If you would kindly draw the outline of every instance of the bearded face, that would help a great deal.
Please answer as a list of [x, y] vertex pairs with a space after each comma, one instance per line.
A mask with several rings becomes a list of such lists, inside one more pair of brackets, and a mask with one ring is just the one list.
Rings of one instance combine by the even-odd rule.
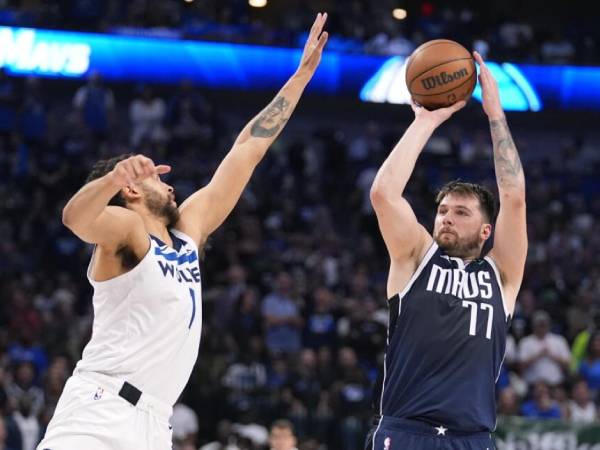
[[144, 200], [147, 208], [155, 216], [164, 220], [167, 227], [171, 227], [179, 221], [180, 213], [174, 200], [174, 196], [172, 193], [162, 194], [161, 192], [151, 189], [146, 188], [144, 191], [145, 195]]
[[433, 237], [438, 246], [450, 256], [463, 258], [463, 259], [479, 257], [484, 243], [491, 234], [491, 225], [485, 221], [477, 198], [473, 196], [465, 196], [453, 194], [447, 194], [439, 204], [435, 221]]
[[466, 236], [459, 236], [456, 232], [449, 229], [440, 229], [434, 236], [434, 240], [438, 245], [448, 256], [466, 258], [478, 252], [477, 251], [483, 243], [480, 238], [479, 231]]

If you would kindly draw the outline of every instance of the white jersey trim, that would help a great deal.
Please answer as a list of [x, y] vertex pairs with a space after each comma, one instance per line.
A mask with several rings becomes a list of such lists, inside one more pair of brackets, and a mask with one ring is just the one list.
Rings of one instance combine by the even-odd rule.
[[[408, 292], [412, 286], [416, 281], [437, 250], [438, 246], [434, 240], [429, 249], [425, 255], [414, 273], [402, 291], [398, 295], [401, 301]], [[393, 296], [389, 298], [393, 298]], [[399, 309], [400, 312], [400, 306]]]
[[375, 445], [376, 435], [379, 430], [380, 429], [383, 417], [384, 416], [380, 416], [378, 424], [375, 431], [374, 432], [372, 438], [372, 450], [376, 450], [375, 447]]
[[149, 243], [149, 247], [147, 252], [141, 260], [130, 270], [122, 274], [116, 276], [107, 280], [99, 281], [93, 279], [91, 275], [91, 271], [93, 263], [95, 259], [97, 245], [94, 245], [94, 249], [88, 265], [87, 273], [87, 277], [90, 283], [94, 286], [108, 286], [112, 284], [120, 284], [128, 280], [133, 277], [141, 270], [140, 267], [144, 265], [149, 258], [152, 253], [152, 239], [148, 235]]
[[507, 320], [512, 316], [512, 312], [508, 308], [505, 298], [503, 287], [502, 280], [500, 276], [499, 271], [493, 259], [489, 256], [485, 256], [484, 259], [490, 264], [494, 271], [497, 281], [501, 295], [502, 302], [506, 320]]
[[[402, 300], [405, 295], [415, 282], [431, 259], [438, 247], [434, 241], [417, 268], [417, 269], [405, 287], [399, 295], [398, 293], [399, 298], [398, 315], [400, 315]], [[387, 373], [387, 350], [384, 355], [384, 365], [383, 369], [384, 371], [382, 383], [382, 387], [380, 397], [380, 415], [383, 415], [382, 406], [383, 398], [385, 389], [385, 385]], [[389, 349], [390, 328], [390, 324], [388, 324], [386, 343]], [[372, 439], [375, 438], [376, 431]], [[395, 295], [389, 298], [392, 299]]]

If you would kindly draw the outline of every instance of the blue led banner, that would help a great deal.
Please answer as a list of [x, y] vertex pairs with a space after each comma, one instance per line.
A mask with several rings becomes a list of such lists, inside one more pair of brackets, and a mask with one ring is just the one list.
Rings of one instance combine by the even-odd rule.
[[[35, 29], [0, 27], [0, 66], [12, 74], [52, 77], [82, 78], [92, 71], [99, 71], [107, 80], [122, 81], [142, 81], [154, 83], [176, 83], [183, 79], [189, 79], [204, 87], [249, 90], [273, 90], [279, 88], [297, 67], [301, 54], [301, 49], [295, 49], [157, 38], [55, 31]], [[538, 111], [544, 108], [573, 109], [600, 109], [600, 67], [591, 67], [522, 65], [490, 62], [490, 68], [498, 80], [504, 106], [507, 110]], [[336, 53], [326, 50], [321, 64], [309, 88], [309, 92], [361, 97], [365, 101], [399, 103], [407, 103], [409, 99], [404, 80], [405, 58]], [[473, 93], [473, 97], [480, 100], [481, 92], [478, 86]]]
[[[295, 70], [301, 57], [301, 49], [293, 49], [182, 40], [123, 36], [0, 27], [0, 66], [13, 74], [29, 74], [52, 77], [82, 77], [92, 71], [99, 71], [105, 79], [117, 81], [142, 81], [162, 83], [175, 83], [185, 78], [193, 80], [200, 85], [213, 88], [256, 89], [271, 89], [281, 86]], [[362, 81], [375, 72], [381, 63], [381, 58], [369, 56], [354, 56], [350, 58], [343, 54], [327, 53], [310, 87], [315, 91], [331, 93], [358, 92]]]

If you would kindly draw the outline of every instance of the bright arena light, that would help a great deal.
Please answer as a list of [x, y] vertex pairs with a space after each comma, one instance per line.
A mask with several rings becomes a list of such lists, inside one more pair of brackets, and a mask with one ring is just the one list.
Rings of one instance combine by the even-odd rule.
[[248, 0], [249, 5], [253, 7], [260, 8], [266, 6], [267, 2], [267, 0]]
[[394, 8], [392, 12], [393, 17], [398, 20], [402, 20], [406, 18], [407, 16], [407, 12], [405, 9], [399, 8]]

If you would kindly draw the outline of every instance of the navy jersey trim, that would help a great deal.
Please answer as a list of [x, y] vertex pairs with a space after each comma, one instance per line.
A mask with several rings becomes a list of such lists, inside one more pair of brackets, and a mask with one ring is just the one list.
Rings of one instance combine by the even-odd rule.
[[[387, 352], [389, 349], [391, 335], [393, 331], [392, 327], [395, 328], [396, 322], [401, 313], [403, 298], [410, 290], [438, 249], [437, 242], [433, 241], [419, 265], [403, 290], [399, 293], [395, 294], [388, 299], [388, 306], [392, 312], [397, 308], [397, 312], [392, 321], [392, 314], [390, 314], [390, 319], [388, 325], [386, 343], [386, 351], [384, 354], [383, 379], [382, 378], [379, 406], [379, 414], [383, 415], [383, 402], [387, 373]], [[397, 307], [394, 300], [398, 299]]]
[[159, 246], [163, 247], [165, 246], [173, 249], [177, 252], [179, 252], [182, 246], [186, 245], [186, 242], [182, 239], [176, 236], [169, 230], [168, 233], [171, 238], [173, 244], [174, 245], [170, 246], [164, 242], [159, 238], [153, 235], [149, 235], [154, 241], [158, 243]]
[[489, 263], [493, 270], [495, 274], [500, 292], [504, 311], [506, 320], [508, 322], [512, 315], [512, 311], [510, 311], [506, 302], [503, 285], [501, 277], [497, 266], [494, 260], [489, 256], [485, 256], [485, 260]]
[[[438, 248], [437, 242], [433, 241], [427, 252], [419, 264], [419, 265], [410, 279], [407, 284], [401, 292], [394, 295], [390, 297], [390, 299], [397, 295], [399, 296], [400, 300], [402, 300], [419, 277], [421, 273], [427, 265], [437, 250]], [[401, 310], [401, 306], [399, 312], [399, 314]]]

